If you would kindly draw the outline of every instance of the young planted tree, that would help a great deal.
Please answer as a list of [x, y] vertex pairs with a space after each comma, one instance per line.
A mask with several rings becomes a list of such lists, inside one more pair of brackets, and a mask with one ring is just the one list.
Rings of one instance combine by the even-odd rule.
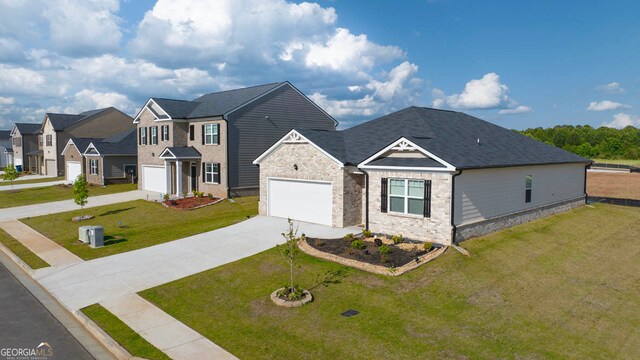
[[84, 175], [79, 175], [73, 185], [73, 189], [74, 199], [75, 203], [81, 206], [81, 215], [83, 215], [83, 207], [87, 204], [89, 192], [88, 188], [88, 184]]
[[13, 164], [9, 164], [3, 169], [4, 173], [4, 174], [1, 175], [2, 179], [6, 181], [10, 181], [12, 190], [13, 190], [13, 181], [19, 177], [19, 174]]
[[297, 236], [297, 228], [294, 228], [292, 219], [288, 219], [288, 228], [287, 232], [282, 234], [286, 241], [283, 245], [277, 245], [277, 248], [285, 261], [289, 265], [290, 271], [290, 276], [289, 283], [282, 293], [282, 294], [290, 300], [299, 300], [302, 296], [302, 290], [298, 288], [295, 284], [294, 278], [295, 270], [299, 252], [298, 243], [304, 236]]

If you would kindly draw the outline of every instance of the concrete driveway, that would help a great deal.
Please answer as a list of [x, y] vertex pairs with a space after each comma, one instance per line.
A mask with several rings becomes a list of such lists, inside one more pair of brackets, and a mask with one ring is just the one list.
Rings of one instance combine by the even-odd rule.
[[[163, 284], [262, 252], [284, 241], [281, 234], [287, 230], [287, 219], [258, 216], [240, 223], [216, 230], [163, 244], [116, 255], [59, 267], [54, 267], [37, 270], [33, 276], [66, 307], [70, 309], [78, 309], [95, 303], [102, 302]], [[308, 223], [296, 222], [300, 234], [304, 233], [308, 236], [330, 238], [341, 237], [348, 233], [358, 233], [362, 229], [354, 227], [342, 229]]]

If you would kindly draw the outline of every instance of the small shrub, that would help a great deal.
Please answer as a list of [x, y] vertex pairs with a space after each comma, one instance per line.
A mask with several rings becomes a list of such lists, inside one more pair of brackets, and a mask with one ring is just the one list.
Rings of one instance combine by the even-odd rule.
[[398, 244], [403, 242], [404, 241], [404, 237], [400, 234], [396, 235], [393, 235], [391, 238], [394, 244]]
[[382, 255], [387, 255], [391, 253], [391, 248], [387, 245], [381, 245], [379, 248], [379, 253]]
[[364, 241], [360, 239], [356, 239], [352, 241], [351, 246], [353, 249], [360, 250], [364, 249], [365, 247]]
[[371, 231], [367, 229], [364, 229], [362, 232], [362, 233], [365, 238], [369, 238], [373, 235]]
[[325, 243], [323, 240], [319, 239], [318, 239], [315, 241], [315, 245], [319, 247], [321, 247], [326, 244]]
[[210, 193], [208, 193], [207, 196], [209, 199], [213, 199], [215, 197]]
[[348, 233], [350, 234], [347, 234], [342, 238], [346, 241], [353, 241], [355, 237], [353, 233]]
[[378, 247], [382, 246], [383, 244], [382, 240], [378, 238], [375, 238], [374, 241], [375, 246]]
[[164, 194], [163, 199], [164, 201], [168, 201], [170, 198], [169, 194]]
[[429, 251], [433, 249], [433, 244], [430, 242], [425, 242], [423, 245], [424, 251], [428, 252]]
[[278, 291], [276, 295], [280, 298], [292, 301], [300, 300], [301, 299], [303, 294], [303, 290], [298, 286], [297, 285], [292, 288], [290, 288], [285, 285], [283, 288]]
[[381, 262], [386, 263], [389, 261], [388, 255], [381, 255]]

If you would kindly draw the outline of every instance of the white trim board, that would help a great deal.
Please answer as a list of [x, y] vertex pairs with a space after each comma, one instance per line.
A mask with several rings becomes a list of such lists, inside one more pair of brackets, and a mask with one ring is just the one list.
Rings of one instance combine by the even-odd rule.
[[[402, 136], [401, 138], [390, 144], [365, 160], [358, 164], [357, 167], [367, 169], [404, 170], [444, 171], [456, 171], [455, 167], [437, 156]], [[393, 150], [397, 150], [402, 147], [406, 151], [418, 151], [430, 158], [435, 160], [446, 167], [444, 168], [422, 167], [404, 167], [382, 166], [367, 166], [368, 163], [378, 158], [385, 153]]]

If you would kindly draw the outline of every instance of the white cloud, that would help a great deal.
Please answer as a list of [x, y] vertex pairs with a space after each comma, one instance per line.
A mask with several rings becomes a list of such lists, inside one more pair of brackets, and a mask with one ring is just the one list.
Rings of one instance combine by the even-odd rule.
[[501, 115], [507, 115], [516, 114], [527, 113], [532, 111], [531, 107], [522, 105], [507, 109], [502, 109], [497, 112]]
[[620, 83], [616, 82], [612, 82], [607, 84], [599, 86], [598, 89], [606, 93], [617, 94], [625, 93], [627, 91], [621, 87]]
[[593, 111], [603, 111], [614, 110], [622, 108], [631, 108], [631, 106], [622, 104], [620, 103], [607, 100], [603, 100], [605, 101], [595, 102], [590, 102], [590, 103], [586, 110]]
[[432, 89], [432, 106], [436, 108], [448, 107], [454, 109], [467, 109], [471, 110], [484, 109], [501, 109], [498, 114], [518, 114], [532, 111], [530, 107], [518, 104], [515, 100], [511, 99], [509, 95], [509, 87], [505, 84], [501, 83], [499, 75], [495, 73], [487, 73], [480, 79], [474, 79], [467, 82], [463, 91], [459, 94], [446, 95], [441, 89], [436, 88]]
[[614, 115], [612, 122], [606, 122], [602, 123], [602, 126], [607, 127], [621, 129], [627, 126], [632, 126], [640, 128], [640, 117], [624, 113], [618, 113]]
[[386, 63], [404, 56], [404, 52], [399, 48], [395, 46], [383, 46], [370, 42], [365, 34], [355, 36], [348, 29], [338, 28], [333, 36], [327, 40], [325, 44], [314, 43], [309, 45], [309, 49], [305, 59], [305, 63], [307, 67], [311, 67], [328, 68], [335, 71], [344, 72], [350, 72], [368, 70], [380, 63]]
[[135, 105], [126, 95], [115, 92], [99, 92], [89, 89], [84, 89], [65, 99], [62, 103], [65, 105], [57, 105], [51, 106], [46, 109], [47, 112], [68, 113], [75, 114], [90, 110], [110, 107], [112, 106], [126, 113], [133, 114], [136, 110]]
[[0, 94], [16, 95], [19, 94], [41, 94], [47, 90], [45, 84], [47, 79], [43, 75], [36, 71], [27, 68], [2, 64], [0, 64]]
[[12, 97], [1, 97], [0, 95], [0, 105], [10, 105], [15, 103], [15, 99]]

